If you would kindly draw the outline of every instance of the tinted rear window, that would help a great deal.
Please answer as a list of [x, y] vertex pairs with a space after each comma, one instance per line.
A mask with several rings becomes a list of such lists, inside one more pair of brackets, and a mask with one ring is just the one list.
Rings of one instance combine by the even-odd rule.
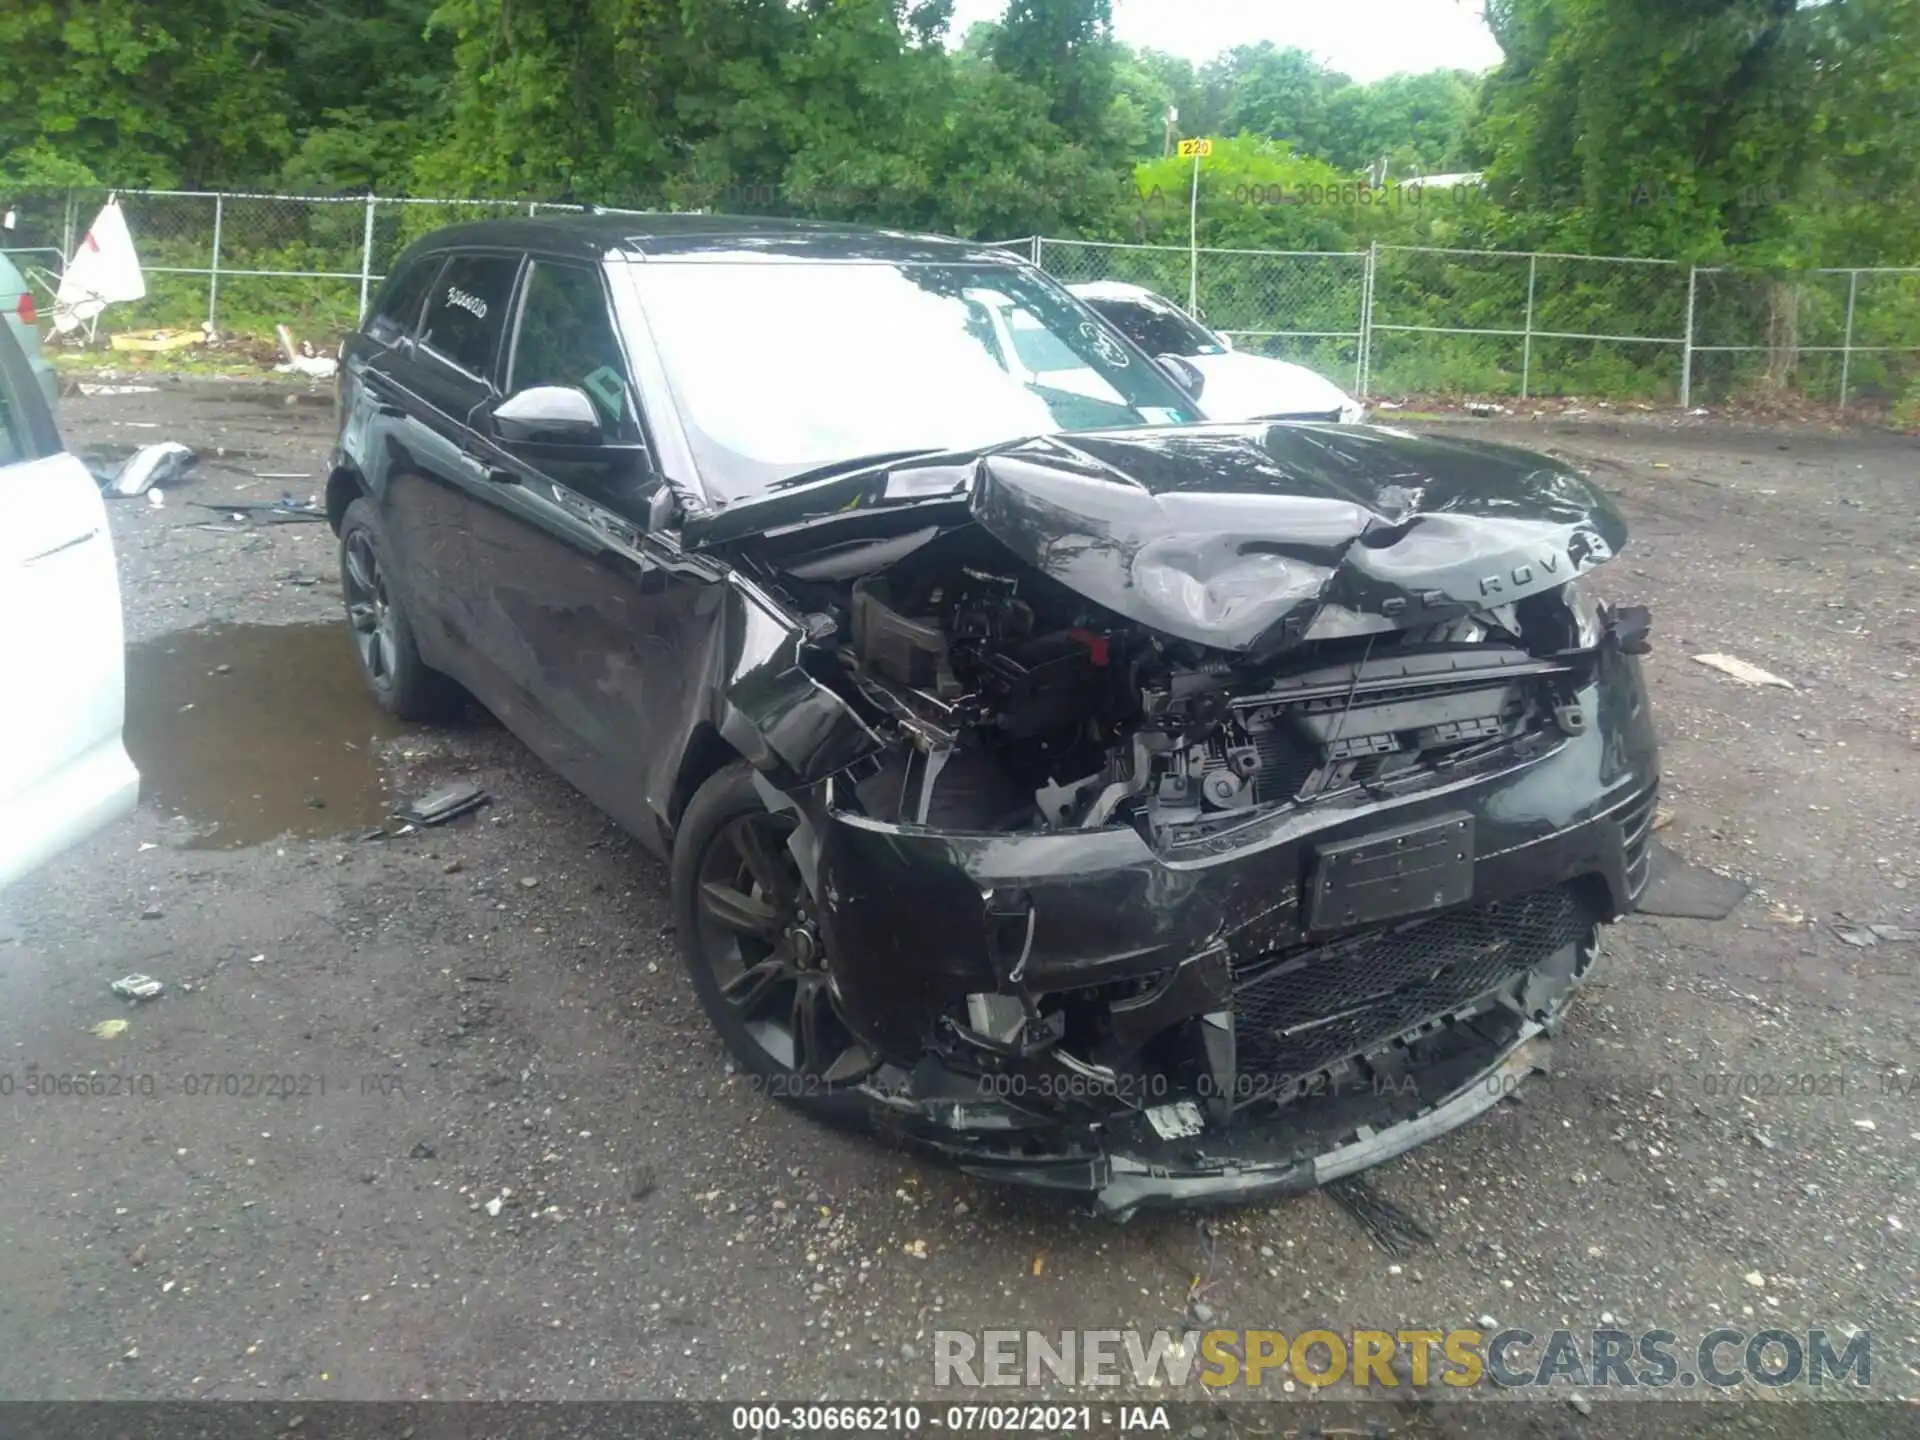
[[404, 263], [384, 284], [376, 300], [373, 314], [366, 327], [367, 334], [383, 344], [390, 345], [413, 331], [419, 320], [427, 292], [445, 258], [439, 254], [416, 257]]
[[451, 258], [432, 285], [419, 342], [433, 353], [475, 377], [490, 378], [505, 325], [506, 311], [519, 264], [517, 257], [482, 255], [457, 255]]

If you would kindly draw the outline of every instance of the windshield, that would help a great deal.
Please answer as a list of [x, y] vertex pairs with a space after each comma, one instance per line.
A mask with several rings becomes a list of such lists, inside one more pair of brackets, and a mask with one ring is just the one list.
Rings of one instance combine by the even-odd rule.
[[1173, 304], [1154, 296], [1143, 296], [1136, 299], [1091, 298], [1086, 302], [1150, 355], [1208, 356], [1226, 353], [1226, 349], [1214, 335]]
[[966, 450], [1038, 434], [1196, 422], [1200, 413], [1169, 379], [1130, 351], [1090, 314], [1044, 281], [1013, 267], [982, 263], [756, 261], [657, 262], [635, 267], [650, 327], [711, 499], [725, 505], [758, 494], [785, 478], [856, 457], [909, 450]]

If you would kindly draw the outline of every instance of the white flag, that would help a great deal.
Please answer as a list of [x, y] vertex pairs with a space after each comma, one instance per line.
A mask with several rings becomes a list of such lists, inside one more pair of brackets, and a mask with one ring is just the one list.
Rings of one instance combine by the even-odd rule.
[[146, 293], [144, 278], [123, 213], [116, 198], [109, 197], [68, 264], [56, 294], [54, 325], [57, 332], [67, 333], [95, 318], [110, 303], [140, 300]]

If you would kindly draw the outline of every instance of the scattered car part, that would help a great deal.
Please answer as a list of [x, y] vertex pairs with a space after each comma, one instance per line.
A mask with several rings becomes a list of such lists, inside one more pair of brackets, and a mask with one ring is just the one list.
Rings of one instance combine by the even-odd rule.
[[177, 442], [167, 441], [141, 447], [101, 483], [104, 493], [115, 498], [131, 498], [145, 493], [157, 485], [171, 486], [181, 481], [198, 462], [199, 456], [191, 448]]
[[491, 801], [491, 795], [479, 785], [468, 783], [453, 783], [436, 789], [409, 801], [394, 812], [397, 819], [421, 827], [437, 826], [478, 809]]
[[1791, 690], [1797, 689], [1791, 682], [1748, 662], [1730, 655], [1714, 653], [1690, 657], [1697, 662], [1750, 685], [1776, 687]]

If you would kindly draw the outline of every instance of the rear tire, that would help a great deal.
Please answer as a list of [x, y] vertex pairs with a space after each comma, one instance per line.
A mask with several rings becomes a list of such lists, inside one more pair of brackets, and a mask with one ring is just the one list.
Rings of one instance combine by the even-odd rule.
[[460, 708], [464, 693], [450, 677], [426, 665], [420, 656], [410, 622], [398, 600], [390, 591], [391, 568], [374, 504], [363, 496], [348, 505], [340, 525], [341, 582], [350, 630], [363, 680], [380, 706], [401, 720], [425, 722], [448, 718]]
[[680, 949], [696, 994], [730, 1054], [758, 1089], [819, 1119], [858, 1124], [870, 1113], [857, 1085], [875, 1069], [875, 1060], [844, 1022], [832, 994], [814, 903], [785, 840], [797, 824], [792, 814], [769, 812], [754, 783], [754, 771], [742, 760], [710, 776], [689, 802], [676, 831], [671, 866], [672, 905]]

